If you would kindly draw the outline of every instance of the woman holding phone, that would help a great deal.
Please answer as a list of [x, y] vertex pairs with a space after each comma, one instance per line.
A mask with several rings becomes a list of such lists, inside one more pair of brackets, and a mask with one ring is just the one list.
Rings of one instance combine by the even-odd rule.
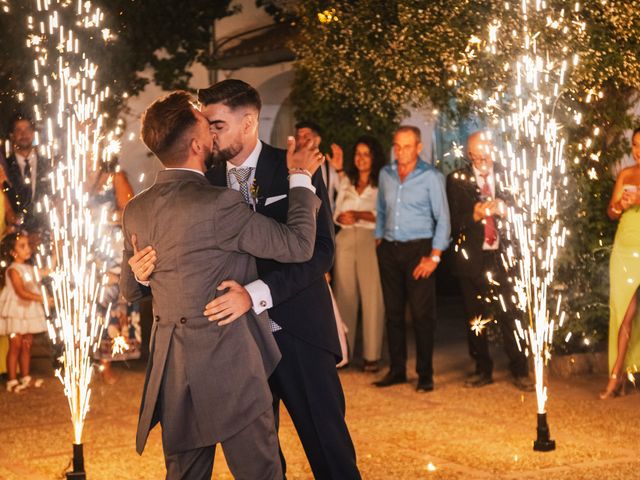
[[621, 393], [626, 380], [625, 368], [640, 366], [640, 311], [638, 307], [638, 291], [640, 284], [640, 128], [635, 128], [632, 137], [632, 155], [635, 165], [622, 170], [617, 178], [608, 210], [609, 217], [613, 220], [619, 220], [610, 261], [610, 318], [609, 341], [609, 365], [611, 374], [606, 389], [600, 396], [604, 399], [616, 396]]

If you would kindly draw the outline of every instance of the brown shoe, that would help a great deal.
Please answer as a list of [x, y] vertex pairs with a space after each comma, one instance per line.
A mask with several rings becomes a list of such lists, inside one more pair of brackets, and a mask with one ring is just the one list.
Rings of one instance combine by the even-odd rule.
[[513, 378], [513, 383], [515, 387], [524, 392], [535, 392], [535, 382], [528, 376], [518, 376]]

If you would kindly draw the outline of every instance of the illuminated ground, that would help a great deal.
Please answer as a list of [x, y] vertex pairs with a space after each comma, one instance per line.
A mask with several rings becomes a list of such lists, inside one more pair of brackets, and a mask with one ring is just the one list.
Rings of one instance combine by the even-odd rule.
[[[552, 436], [558, 443], [557, 452], [541, 454], [530, 450], [535, 428], [535, 400], [532, 394], [522, 395], [508, 383], [503, 368], [496, 373], [496, 384], [477, 390], [468, 390], [461, 387], [464, 371], [468, 366], [464, 341], [445, 311], [441, 317], [436, 359], [436, 392], [417, 395], [412, 384], [380, 391], [369, 385], [373, 377], [354, 370], [345, 371], [342, 376], [348, 403], [348, 420], [357, 449], [360, 468], [365, 479], [589, 479], [640, 479], [640, 458], [637, 454], [640, 434], [640, 395], [636, 393], [611, 401], [601, 402], [596, 395], [607, 380], [603, 377], [583, 377], [567, 381], [552, 378], [549, 417]], [[50, 379], [43, 388], [18, 396], [0, 391], [0, 480], [39, 480], [60, 478], [70, 459], [71, 431], [67, 405], [58, 382]], [[86, 464], [89, 479], [162, 479], [164, 472], [159, 430], [153, 430], [145, 455], [138, 457], [134, 449], [134, 434], [143, 375], [142, 367], [118, 368], [119, 382], [112, 386], [97, 381], [85, 432]], [[281, 438], [289, 464], [288, 479], [309, 479], [310, 472], [290, 421], [285, 414], [282, 421]], [[213, 477], [224, 479], [231, 478], [220, 456]], [[45, 362], [38, 361], [36, 367], [44, 376], [49, 370]], [[436, 471], [428, 471], [427, 466], [431, 461]]]

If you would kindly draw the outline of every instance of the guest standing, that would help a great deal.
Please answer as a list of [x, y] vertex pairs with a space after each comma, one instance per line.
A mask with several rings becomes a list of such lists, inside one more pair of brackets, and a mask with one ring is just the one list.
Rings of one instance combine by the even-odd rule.
[[[30, 386], [32, 382], [30, 371], [31, 348], [34, 334], [46, 331], [45, 313], [43, 307], [43, 299], [34, 266], [28, 263], [32, 253], [27, 234], [14, 233], [6, 236], [2, 243], [5, 262], [10, 264], [6, 271], [6, 283], [0, 294], [0, 334], [9, 335], [10, 341], [7, 359], [8, 381], [5, 388], [10, 392], [18, 392]], [[18, 365], [20, 369], [21, 379], [17, 379]], [[39, 382], [33, 382], [37, 387]]]
[[[490, 354], [486, 328], [471, 330], [473, 319], [494, 319], [501, 331], [505, 350], [510, 361], [509, 365], [515, 386], [524, 391], [531, 391], [534, 387], [528, 376], [528, 365], [524, 351], [519, 348], [514, 333], [515, 326], [511, 308], [512, 289], [501, 261], [501, 256], [507, 246], [500, 227], [506, 214], [507, 195], [502, 189], [497, 179], [502, 170], [499, 166], [494, 164], [491, 154], [492, 146], [486, 132], [476, 132], [469, 136], [467, 144], [468, 165], [450, 174], [447, 179], [447, 193], [451, 211], [452, 235], [455, 246], [453, 269], [459, 280], [462, 293], [466, 320], [469, 352], [476, 365], [473, 374], [465, 383], [465, 387], [480, 387], [493, 383], [493, 362]], [[486, 303], [485, 298], [500, 297], [504, 298], [500, 305]], [[489, 273], [495, 283], [489, 283]]]
[[406, 382], [406, 364], [405, 307], [408, 300], [413, 321], [416, 339], [418, 384], [417, 391], [430, 391], [434, 389], [432, 360], [435, 325], [435, 272], [443, 252], [448, 246], [450, 234], [449, 209], [446, 196], [444, 178], [440, 172], [419, 157], [422, 147], [420, 130], [414, 126], [400, 126], [394, 136], [393, 147], [395, 162], [383, 168], [380, 174], [375, 237], [378, 241], [377, 253], [381, 277], [384, 302], [386, 313], [390, 360], [390, 369], [386, 376], [374, 384], [380, 388]]
[[[12, 230], [16, 220], [8, 197], [6, 192], [2, 191], [0, 194], [0, 238], [2, 238]], [[6, 360], [9, 349], [9, 337], [0, 332], [0, 376], [5, 376], [7, 373], [7, 369]], [[0, 148], [0, 185], [6, 185], [8, 180], [6, 173], [6, 161]]]
[[334, 267], [334, 291], [338, 308], [348, 329], [348, 343], [353, 352], [356, 338], [358, 309], [361, 303], [362, 311], [364, 371], [374, 372], [379, 370], [379, 362], [381, 355], [384, 313], [379, 269], [376, 259], [376, 246], [374, 236], [379, 173], [386, 162], [382, 147], [376, 139], [368, 136], [362, 136], [356, 142], [351, 159], [346, 170], [346, 176], [340, 183], [336, 202], [335, 221], [341, 228], [336, 237], [336, 259]]
[[1, 184], [7, 194], [14, 212], [22, 218], [20, 227], [30, 231], [32, 244], [39, 244], [39, 233], [48, 229], [46, 214], [43, 208], [38, 210], [38, 204], [50, 189], [50, 181], [48, 176], [51, 171], [51, 162], [39, 154], [35, 145], [35, 126], [29, 118], [18, 116], [12, 120], [10, 131], [10, 138], [13, 149], [13, 154], [7, 158], [7, 180]]
[[624, 368], [640, 365], [640, 313], [637, 308], [640, 280], [640, 128], [636, 128], [632, 136], [632, 155], [635, 165], [621, 171], [616, 181], [608, 210], [609, 217], [613, 220], [619, 220], [610, 261], [610, 317], [609, 340], [609, 358], [610, 378], [605, 391], [600, 396], [604, 399], [616, 396], [621, 390], [625, 381]]
[[[336, 199], [340, 182], [343, 175], [342, 154], [342, 150], [335, 144], [331, 144], [332, 155], [327, 155], [327, 161], [321, 168], [321, 172], [324, 183], [326, 187], [332, 214], [335, 210], [336, 204]], [[322, 138], [322, 128], [317, 124], [310, 121], [300, 121], [295, 126], [295, 136], [297, 148], [302, 145], [306, 145], [307, 141], [311, 141], [319, 148]]]
[[[107, 321], [107, 327], [104, 331], [101, 344], [103, 348], [96, 350], [96, 358], [101, 360], [102, 376], [107, 383], [113, 384], [116, 380], [111, 368], [112, 348], [113, 338], [122, 335], [129, 341], [129, 327], [131, 323], [127, 304], [121, 296], [118, 284], [121, 270], [122, 255], [124, 244], [121, 223], [121, 219], [124, 208], [133, 195], [133, 190], [125, 173], [119, 167], [117, 158], [108, 163], [102, 162], [94, 169], [88, 164], [89, 176], [87, 183], [89, 196], [89, 206], [94, 218], [100, 218], [104, 213], [106, 217], [106, 223], [103, 228], [103, 233], [111, 239], [110, 254], [99, 254], [98, 260], [103, 264], [107, 273], [108, 280], [103, 297], [98, 306], [103, 315], [111, 304], [110, 317]], [[139, 355], [139, 350], [129, 352], [128, 356]]]

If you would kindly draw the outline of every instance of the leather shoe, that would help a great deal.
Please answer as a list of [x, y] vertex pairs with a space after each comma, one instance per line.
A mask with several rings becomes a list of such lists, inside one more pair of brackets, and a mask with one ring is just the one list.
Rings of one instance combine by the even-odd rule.
[[493, 383], [492, 376], [487, 374], [478, 374], [471, 377], [464, 383], [464, 387], [469, 388], [479, 388]]
[[377, 387], [387, 387], [398, 384], [405, 383], [407, 381], [405, 373], [400, 373], [388, 372], [382, 379], [372, 383]]
[[434, 390], [434, 384], [432, 378], [428, 377], [424, 377], [420, 376], [418, 380], [418, 381], [416, 389], [417, 392], [430, 392]]
[[465, 378], [469, 379], [470, 378], [475, 377], [481, 374], [480, 370], [476, 369], [471, 371], [467, 371], [465, 374]]
[[524, 392], [531, 392], [535, 391], [535, 384], [532, 379], [528, 376], [518, 376], [513, 378], [513, 383], [515, 387]]

